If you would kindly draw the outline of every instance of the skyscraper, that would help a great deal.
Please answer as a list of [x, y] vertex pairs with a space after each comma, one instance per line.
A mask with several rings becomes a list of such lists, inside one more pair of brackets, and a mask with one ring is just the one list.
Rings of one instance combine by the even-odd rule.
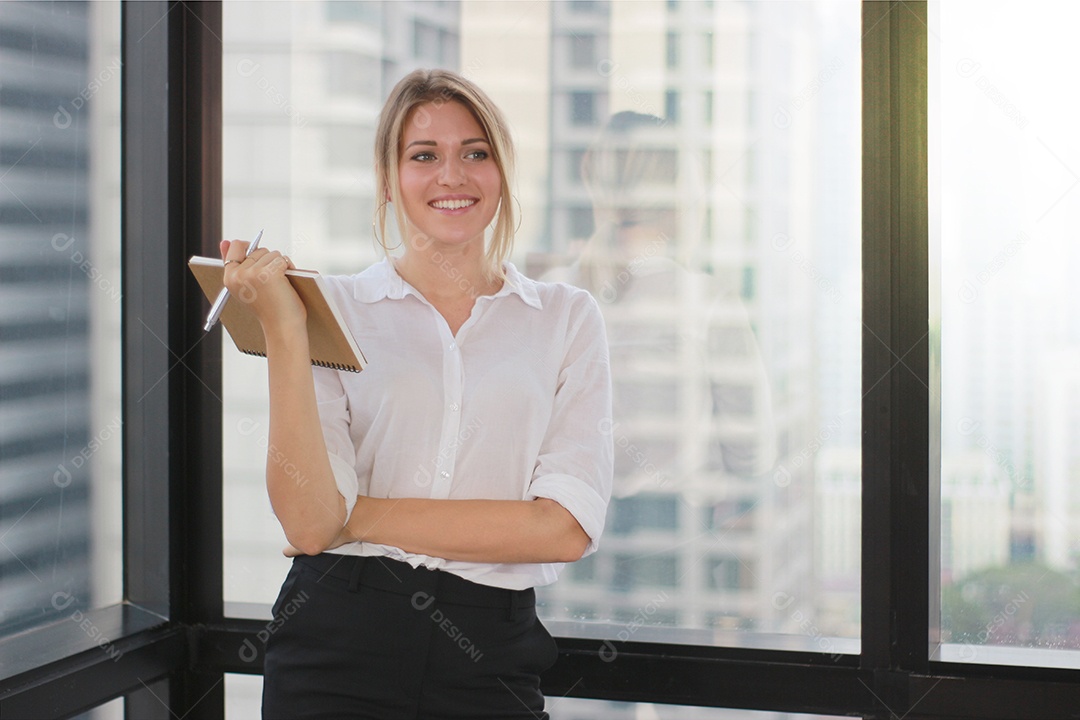
[[90, 301], [101, 277], [93, 262], [88, 235], [88, 196], [89, 132], [83, 94], [88, 84], [88, 4], [11, 2], [0, 5], [0, 338], [0, 625], [6, 629], [40, 623], [76, 603], [78, 608], [90, 604], [90, 466], [97, 429], [92, 428], [90, 401], [91, 374]]

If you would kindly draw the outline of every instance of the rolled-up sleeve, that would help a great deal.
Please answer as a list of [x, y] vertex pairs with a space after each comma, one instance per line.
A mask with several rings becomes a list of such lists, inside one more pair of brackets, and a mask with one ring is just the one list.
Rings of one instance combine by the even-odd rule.
[[613, 451], [610, 362], [603, 319], [595, 300], [582, 291], [572, 306], [564, 358], [557, 383], [552, 416], [540, 450], [526, 499], [547, 498], [556, 501], [573, 515], [591, 540], [584, 554], [595, 553], [603, 530], [612, 487]]
[[356, 503], [359, 492], [359, 484], [355, 468], [356, 454], [350, 435], [350, 411], [347, 396], [341, 383], [338, 371], [324, 368], [313, 368], [318, 411], [331, 467], [339, 493], [343, 496], [346, 506], [346, 520], [350, 515]]

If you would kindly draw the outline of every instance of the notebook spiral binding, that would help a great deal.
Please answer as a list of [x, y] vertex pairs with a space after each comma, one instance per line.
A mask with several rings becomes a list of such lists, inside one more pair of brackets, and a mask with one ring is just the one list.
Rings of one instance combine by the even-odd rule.
[[313, 360], [312, 364], [322, 367], [341, 371], [360, 372], [360, 368], [350, 365], [349, 365]]
[[[350, 365], [329, 362], [312, 360], [312, 364], [317, 366], [340, 371], [357, 372], [361, 372], [360, 368]], [[253, 356], [266, 357], [265, 353], [249, 350], [240, 349], [241, 352]]]

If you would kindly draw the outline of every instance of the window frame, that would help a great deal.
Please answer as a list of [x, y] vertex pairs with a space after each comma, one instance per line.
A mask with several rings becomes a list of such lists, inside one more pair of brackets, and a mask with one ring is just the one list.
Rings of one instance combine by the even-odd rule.
[[[221, 2], [123, 2], [124, 513], [124, 604], [87, 612], [123, 653], [115, 663], [72, 622], [58, 623], [0, 641], [0, 716], [63, 717], [125, 695], [127, 716], [151, 720], [181, 716], [195, 720], [224, 718], [224, 673], [260, 674], [262, 655], [250, 656], [265, 622], [228, 615], [222, 602], [221, 334], [200, 332], [204, 300], [188, 273], [177, 270], [191, 253], [214, 254], [221, 224]], [[862, 2], [863, 445], [861, 651], [858, 655], [627, 641], [618, 645], [618, 657], [602, 657], [594, 639], [558, 637], [559, 660], [542, 678], [546, 695], [600, 699], [920, 720], [1050, 720], [1070, 716], [1080, 704], [1080, 670], [931, 661], [938, 607], [939, 496], [934, 398], [940, 382], [929, 325], [928, 61], [927, 2], [913, 1]]]
[[221, 225], [221, 3], [186, 4], [172, 0], [124, 1], [121, 10], [122, 89], [121, 93], [123, 509], [123, 603], [86, 611], [84, 616], [109, 640], [119, 656], [104, 652], [80, 625], [66, 619], [0, 640], [0, 717], [63, 718], [124, 696], [127, 716], [150, 720], [172, 718], [170, 707], [192, 707], [189, 717], [221, 717], [224, 712], [223, 674], [219, 668], [190, 665], [200, 625], [222, 617], [220, 333], [202, 336], [203, 297], [189, 274], [177, 271], [191, 254], [215, 252]]

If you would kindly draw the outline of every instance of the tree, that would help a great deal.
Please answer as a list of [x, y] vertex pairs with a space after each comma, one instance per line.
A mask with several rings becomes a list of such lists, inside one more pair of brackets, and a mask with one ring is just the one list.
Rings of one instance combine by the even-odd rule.
[[1069, 575], [1035, 563], [1023, 563], [991, 568], [975, 572], [942, 589], [942, 637], [945, 642], [1080, 649], [1080, 584], [1076, 575]]

